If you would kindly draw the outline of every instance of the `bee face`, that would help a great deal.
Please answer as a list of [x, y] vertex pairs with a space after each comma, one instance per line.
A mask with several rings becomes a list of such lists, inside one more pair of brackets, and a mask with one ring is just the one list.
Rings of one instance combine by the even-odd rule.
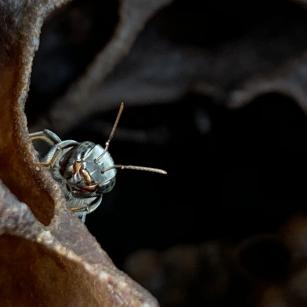
[[67, 163], [64, 167], [64, 171], [63, 176], [66, 180], [67, 184], [76, 192], [80, 194], [89, 192], [104, 193], [111, 191], [115, 185], [116, 169], [114, 169], [114, 162], [109, 152], [102, 147], [91, 142], [83, 142], [74, 148], [72, 152], [69, 153], [70, 156]]

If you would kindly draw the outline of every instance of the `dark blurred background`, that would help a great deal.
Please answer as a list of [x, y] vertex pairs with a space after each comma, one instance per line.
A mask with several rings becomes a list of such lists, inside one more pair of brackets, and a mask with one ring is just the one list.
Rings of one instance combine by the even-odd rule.
[[[303, 306], [304, 299], [293, 291], [285, 299], [284, 292], [293, 273], [293, 252], [284, 242], [280, 231], [294, 217], [305, 215], [307, 199], [307, 120], [306, 116], [307, 98], [307, 12], [302, 1], [161, 1], [122, 1], [76, 0], [49, 17], [43, 28], [40, 47], [35, 57], [30, 92], [26, 110], [31, 131], [48, 128], [59, 134], [63, 139], [88, 140], [104, 145], [112, 126], [121, 100], [126, 106], [110, 151], [116, 163], [144, 165], [166, 169], [169, 176], [127, 171], [118, 172], [117, 183], [113, 191], [105, 195], [101, 206], [87, 218], [86, 225], [118, 267], [126, 272], [155, 295], [162, 306]], [[121, 26], [128, 34], [127, 47], [124, 40], [120, 51], [112, 43], [122, 39], [116, 36]], [[93, 67], [102, 60], [111, 65], [109, 71], [98, 76]], [[133, 32], [133, 19], [140, 24], [139, 30]], [[152, 5], [152, 13], [142, 18]]]

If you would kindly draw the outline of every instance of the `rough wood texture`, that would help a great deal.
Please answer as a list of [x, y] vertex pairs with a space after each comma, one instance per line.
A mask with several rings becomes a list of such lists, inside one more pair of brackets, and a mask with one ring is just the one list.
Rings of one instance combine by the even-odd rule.
[[[117, 306], [155, 306], [155, 301], [143, 290], [123, 274], [116, 270], [111, 261], [95, 244], [87, 251], [82, 251], [84, 243], [88, 248], [87, 240], [94, 241], [87, 233], [84, 227], [79, 229], [79, 237], [74, 250], [70, 247], [65, 238], [61, 237], [61, 233], [54, 234], [52, 228], [45, 227], [36, 219], [25, 204], [19, 202], [1, 183], [0, 190], [0, 246], [1, 250], [0, 259], [0, 294], [2, 306]], [[77, 218], [74, 223], [78, 224]], [[70, 224], [65, 224], [69, 228]]]

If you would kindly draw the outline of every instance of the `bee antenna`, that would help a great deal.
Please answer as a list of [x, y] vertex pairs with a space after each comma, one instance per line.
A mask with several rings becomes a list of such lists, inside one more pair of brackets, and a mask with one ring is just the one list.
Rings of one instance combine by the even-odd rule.
[[122, 113], [124, 108], [124, 104], [125, 103], [121, 102], [118, 113], [117, 114], [116, 118], [111, 131], [108, 139], [105, 144], [105, 151], [107, 151], [109, 147], [110, 143], [114, 136], [116, 130]]
[[102, 157], [108, 150], [110, 143], [114, 136], [116, 130], [122, 113], [124, 108], [124, 104], [125, 103], [121, 102], [118, 113], [117, 114], [116, 118], [111, 131], [108, 139], [105, 144], [104, 152], [96, 159], [95, 160], [97, 163]]
[[148, 167], [141, 166], [129, 165], [114, 165], [110, 167], [103, 171], [103, 173], [112, 169], [119, 169], [126, 170], [124, 169], [131, 170], [143, 171], [156, 173], [166, 175], [167, 173], [166, 171], [161, 169]]

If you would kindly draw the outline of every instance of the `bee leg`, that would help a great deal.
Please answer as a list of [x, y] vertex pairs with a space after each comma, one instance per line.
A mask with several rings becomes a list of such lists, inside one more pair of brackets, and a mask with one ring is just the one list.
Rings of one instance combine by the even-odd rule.
[[85, 223], [86, 217], [86, 216], [89, 212], [88, 211], [88, 207], [86, 206], [87, 207], [77, 208], [70, 208], [70, 209], [74, 214], [76, 216], [84, 223]]
[[62, 153], [62, 148], [58, 146], [56, 146], [56, 148], [52, 156], [47, 160], [43, 162], [39, 162], [39, 165], [43, 167], [53, 167], [54, 164], [58, 158]]
[[91, 203], [87, 206], [87, 213], [90, 213], [97, 209], [97, 208], [100, 204], [102, 200], [102, 194], [96, 196], [98, 197]]
[[[58, 158], [63, 154], [63, 150], [67, 148], [69, 148], [75, 146], [80, 143], [72, 140], [64, 140], [66, 141], [61, 141], [52, 147], [43, 160], [44, 161], [39, 162], [38, 164], [43, 167], [53, 167]], [[35, 138], [37, 139], [40, 137], [39, 136]], [[51, 131], [47, 130], [48, 131], [52, 133]]]
[[[74, 214], [76, 216], [84, 223], [85, 223], [87, 212], [86, 206], [85, 209], [83, 208], [79, 209], [80, 211], [74, 211], [71, 209], [71, 210]], [[86, 211], [82, 211], [80, 210], [84, 210]]]
[[86, 215], [89, 213], [90, 213], [96, 209], [100, 204], [102, 200], [102, 194], [99, 195], [98, 194], [95, 200], [94, 200], [89, 204], [83, 207], [73, 207], [69, 208], [72, 212], [80, 218], [82, 222], [85, 222]]
[[47, 129], [42, 130], [44, 131], [40, 131], [32, 133], [29, 135], [32, 142], [36, 140], [39, 140], [44, 141], [53, 146], [56, 144], [61, 142], [61, 139], [53, 132]]
[[84, 223], [85, 223], [86, 217], [86, 215], [88, 214], [84, 213], [83, 214], [79, 216], [80, 220]]

